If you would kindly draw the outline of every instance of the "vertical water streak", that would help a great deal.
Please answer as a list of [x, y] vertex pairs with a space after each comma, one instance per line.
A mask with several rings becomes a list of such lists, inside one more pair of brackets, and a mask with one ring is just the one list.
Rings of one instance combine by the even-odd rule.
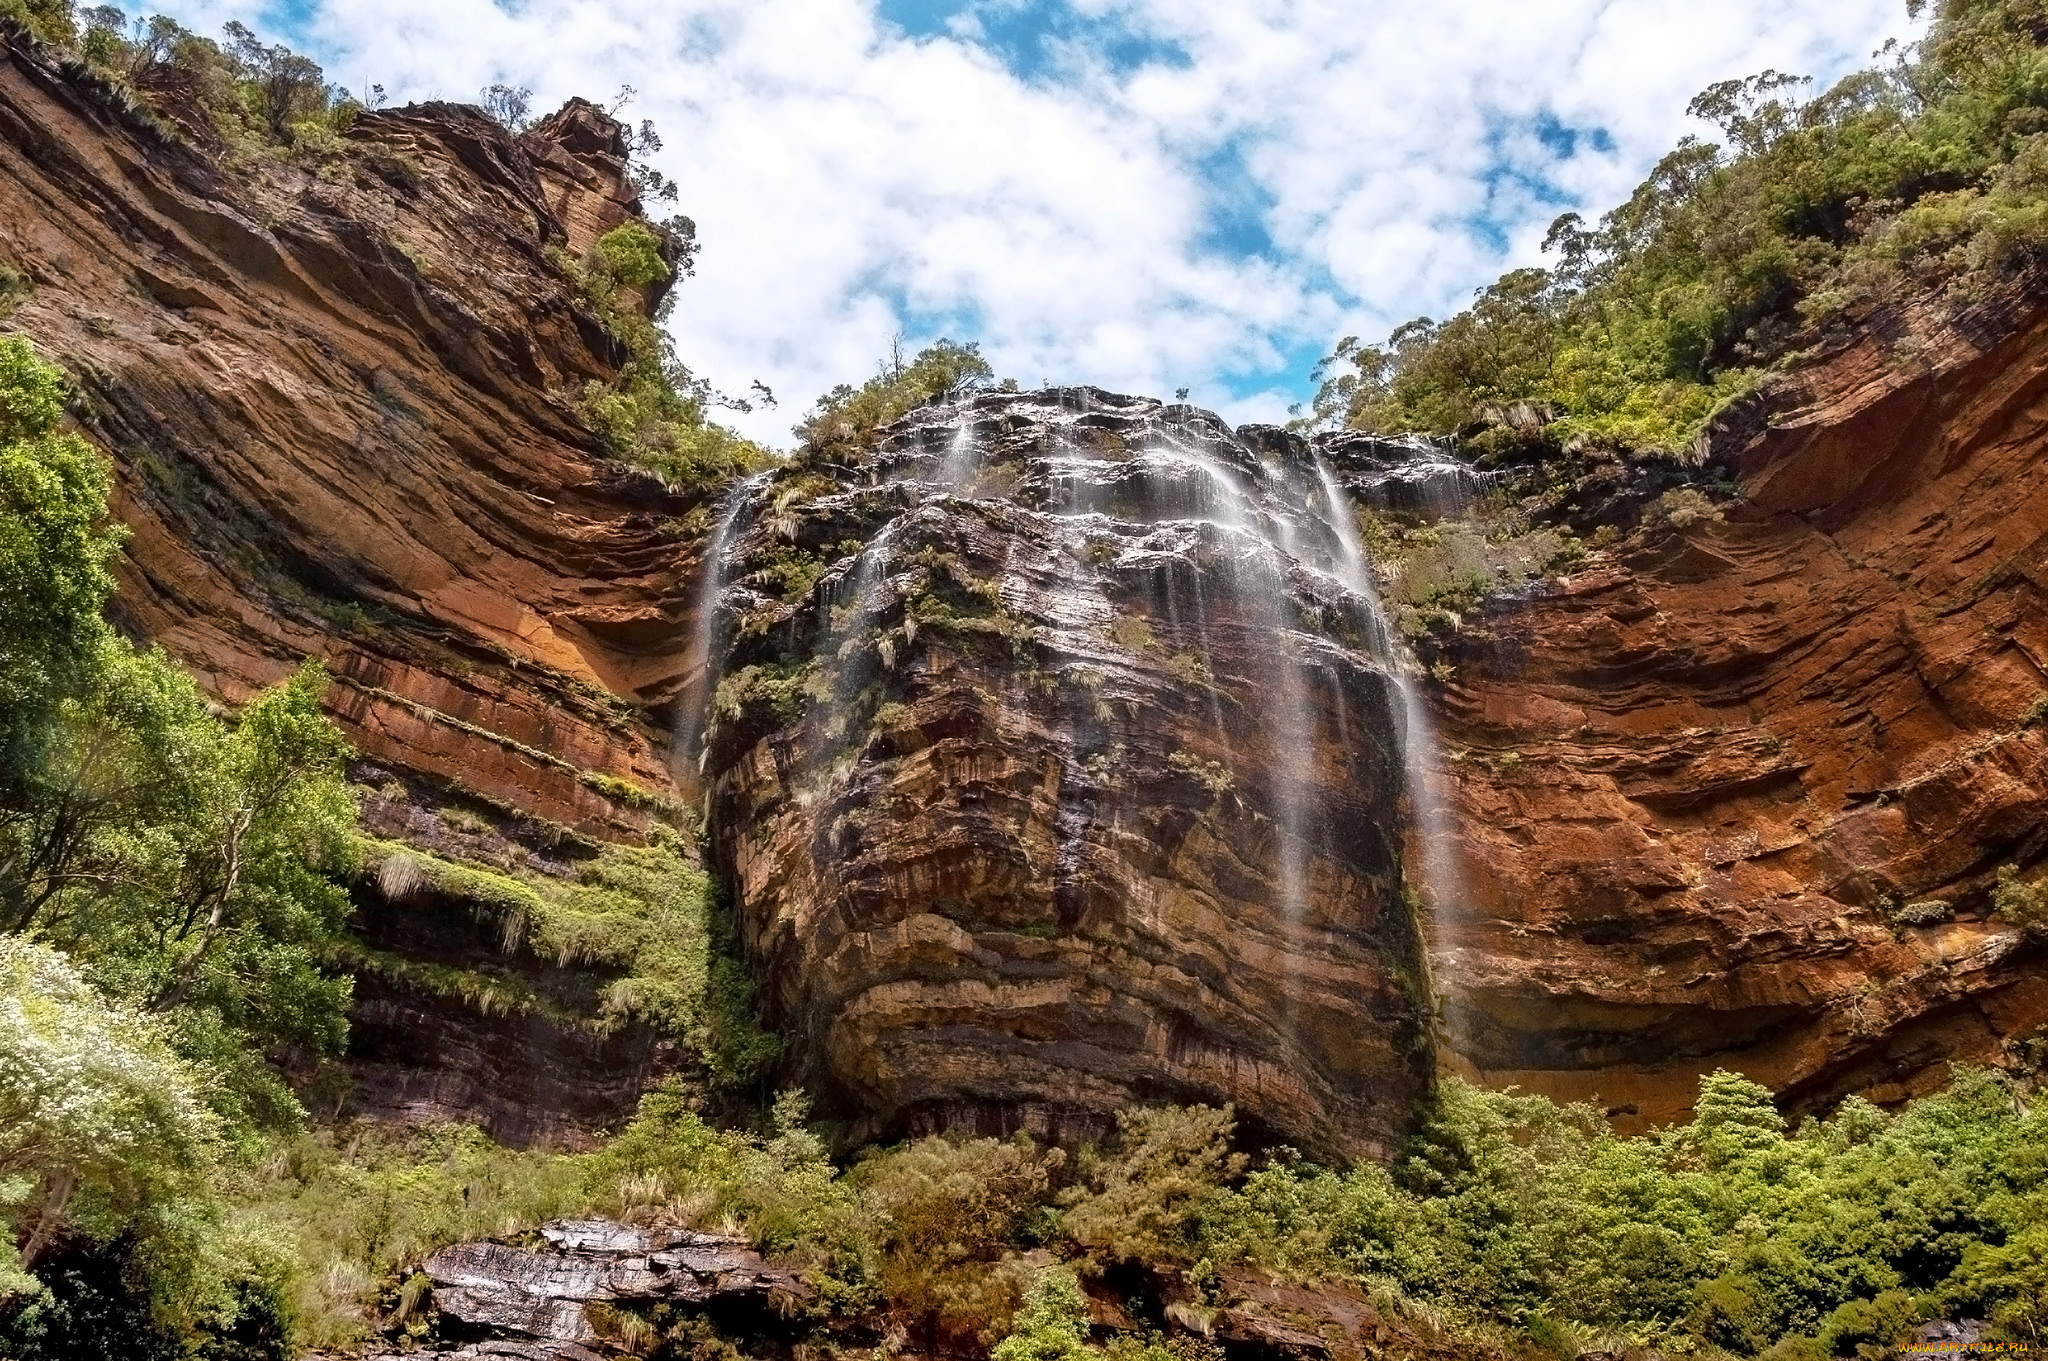
[[1314, 462], [1339, 548], [1343, 582], [1368, 602], [1375, 629], [1378, 658], [1395, 688], [1401, 711], [1403, 773], [1417, 863], [1411, 867], [1410, 878], [1432, 909], [1454, 912], [1463, 902], [1462, 872], [1454, 845], [1454, 829], [1444, 806], [1436, 775], [1438, 762], [1432, 726], [1407, 658], [1399, 654], [1381, 606], [1371, 568], [1360, 542], [1351, 502], [1320, 455]]
[[[1273, 797], [1277, 835], [1276, 878], [1288, 940], [1290, 965], [1298, 965], [1309, 911], [1308, 855], [1320, 822], [1313, 797], [1318, 752], [1316, 727], [1309, 699], [1301, 649], [1285, 608], [1287, 556], [1273, 552], [1270, 561], [1271, 579], [1260, 592], [1269, 606], [1268, 634], [1272, 641], [1263, 687], [1271, 746], [1269, 760], [1274, 774]], [[1267, 565], [1267, 554], [1259, 554], [1262, 568]]]
[[1190, 563], [1189, 574], [1192, 582], [1195, 623], [1204, 682], [1207, 688], [1213, 725], [1219, 742], [1227, 743], [1227, 729], [1220, 696], [1210, 630], [1206, 594], [1203, 584], [1203, 570], [1199, 563]]
[[974, 434], [971, 413], [963, 407], [958, 416], [958, 422], [939, 471], [939, 483], [957, 495], [967, 495], [980, 470], [980, 454], [979, 443]]
[[713, 669], [717, 640], [719, 606], [727, 580], [727, 555], [739, 528], [740, 518], [770, 474], [761, 472], [735, 482], [720, 502], [720, 515], [706, 549], [689, 647], [685, 655], [683, 688], [678, 697], [675, 724], [676, 739], [671, 771], [685, 787], [694, 787], [699, 780], [715, 687]]

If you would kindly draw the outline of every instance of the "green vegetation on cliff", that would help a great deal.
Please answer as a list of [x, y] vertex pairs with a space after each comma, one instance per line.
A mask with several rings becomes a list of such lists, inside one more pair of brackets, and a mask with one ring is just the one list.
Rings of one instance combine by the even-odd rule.
[[821, 396], [794, 432], [808, 454], [833, 460], [855, 459], [874, 445], [878, 430], [918, 407], [951, 393], [995, 386], [993, 371], [974, 343], [960, 344], [941, 339], [906, 361], [898, 350], [882, 364], [876, 376], [857, 387], [841, 383]]
[[711, 419], [715, 407], [752, 409], [748, 401], [723, 397], [682, 362], [667, 331], [660, 326], [674, 300], [671, 292], [650, 318], [641, 307], [638, 292], [671, 279], [670, 255], [683, 259], [680, 243], [642, 221], [632, 220], [601, 237], [580, 262], [562, 253], [555, 258], [629, 356], [611, 383], [589, 382], [581, 397], [581, 412], [614, 456], [654, 472], [682, 490], [704, 491], [766, 464], [772, 456], [766, 449]]
[[1847, 322], [1931, 290], [1965, 303], [2033, 266], [2048, 238], [2048, 14], [2038, 0], [1944, 0], [1923, 41], [1814, 95], [1806, 81], [1774, 72], [1710, 87], [1689, 109], [1721, 130], [1720, 144], [1686, 138], [1628, 200], [1590, 227], [1572, 213], [1553, 223], [1546, 244], [1555, 266], [1508, 272], [1448, 322], [1410, 321], [1377, 346], [1347, 338], [1317, 371], [1323, 380], [1307, 422], [1378, 432], [1461, 436], [1482, 453], [1540, 455], [1571, 447], [1684, 452], [1715, 408]]
[[62, 1310], [35, 1276], [49, 1254], [120, 1245], [130, 1291], [168, 1334], [201, 1336], [231, 1328], [253, 1283], [275, 1277], [276, 1257], [230, 1226], [218, 1179], [232, 1160], [253, 1155], [266, 1132], [297, 1127], [304, 1112], [266, 1059], [288, 1051], [314, 1061], [340, 1052], [351, 983], [322, 964], [342, 932], [349, 901], [337, 878], [353, 865], [356, 810], [342, 778], [348, 747], [318, 709], [325, 676], [312, 664], [250, 702], [231, 723], [214, 713], [191, 680], [158, 651], [138, 652], [103, 621], [120, 532], [103, 528], [110, 478], [97, 452], [59, 428], [66, 393], [60, 376], [19, 336], [0, 337], [0, 1052], [0, 1296], [6, 1296], [10, 1355], [24, 1356]]

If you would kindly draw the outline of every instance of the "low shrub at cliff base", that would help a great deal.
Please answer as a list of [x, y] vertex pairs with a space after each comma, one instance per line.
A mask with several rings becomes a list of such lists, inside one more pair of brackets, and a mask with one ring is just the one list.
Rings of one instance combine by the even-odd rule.
[[1674, 1350], [1720, 1347], [1739, 1355], [1797, 1354], [1802, 1337], [1830, 1350], [1921, 1318], [1988, 1314], [2010, 1336], [2027, 1340], [2044, 1321], [2048, 1270], [2030, 1251], [2048, 1212], [2048, 1114], [1987, 1073], [1958, 1069], [1953, 1088], [1890, 1117], [1858, 1099], [1789, 1135], [1764, 1089], [1725, 1072], [1704, 1078], [1696, 1117], [1685, 1126], [1625, 1140], [1612, 1134], [1595, 1110], [1447, 1085], [1435, 1110], [1392, 1170], [1363, 1165], [1345, 1174], [1276, 1162], [1217, 1195], [1203, 1208], [1204, 1240], [1213, 1263], [1243, 1262], [1285, 1275], [1394, 1282], [1405, 1294], [1476, 1326], [1516, 1329], [1533, 1320], [1654, 1340]]
[[850, 1173], [859, 1192], [878, 1260], [875, 1286], [881, 1298], [934, 1345], [986, 1349], [999, 1341], [1037, 1272], [1026, 1255], [1053, 1230], [1049, 1214], [1053, 1181], [1066, 1162], [1060, 1149], [1040, 1149], [1023, 1137], [1007, 1141], [927, 1139], [899, 1148], [872, 1152]]
[[[1727, 1072], [1704, 1078], [1695, 1119], [1669, 1130], [1623, 1139], [1593, 1109], [1448, 1084], [1393, 1167], [1318, 1168], [1282, 1151], [1253, 1166], [1232, 1151], [1229, 1110], [1168, 1108], [1127, 1113], [1110, 1145], [1068, 1158], [1023, 1140], [933, 1138], [869, 1152], [837, 1171], [791, 1095], [761, 1133], [715, 1128], [693, 1113], [680, 1089], [651, 1092], [634, 1121], [600, 1151], [575, 1155], [508, 1152], [462, 1126], [394, 1133], [352, 1126], [285, 1141], [239, 1182], [237, 1215], [292, 1249], [301, 1337], [334, 1344], [369, 1330], [423, 1331], [417, 1265], [440, 1244], [483, 1236], [515, 1239], [551, 1216], [594, 1213], [737, 1232], [814, 1283], [822, 1314], [888, 1320], [923, 1347], [971, 1352], [1023, 1336], [1011, 1352], [1068, 1345], [1073, 1301], [1032, 1289], [1060, 1264], [1086, 1281], [1181, 1275], [1199, 1308], [1230, 1307], [1230, 1273], [1250, 1269], [1288, 1283], [1344, 1282], [1418, 1333], [1516, 1353], [1571, 1355], [1576, 1346], [1652, 1345], [1671, 1355], [1835, 1356], [1886, 1345], [1924, 1318], [1987, 1317], [2002, 1336], [2031, 1341], [2048, 1316], [2048, 1117], [1999, 1077], [1958, 1069], [1952, 1089], [1889, 1115], [1859, 1100], [1790, 1132], [1763, 1089]], [[1124, 1337], [1106, 1349], [1111, 1358], [1194, 1361], [1199, 1344]]]
[[[1710, 413], [1753, 386], [1765, 370], [1868, 307], [1938, 290], [1959, 305], [2037, 265], [2048, 242], [2048, 58], [2037, 0], [1938, 0], [1925, 40], [1814, 95], [1807, 81], [1773, 72], [1710, 86], [1687, 110], [1718, 128], [1721, 145], [1684, 138], [1628, 200], [1589, 228], [1573, 213], [1557, 220], [1545, 244], [1554, 268], [1514, 270], [1480, 292], [1472, 307], [1441, 323], [1419, 318], [1372, 346], [1348, 337], [1317, 371], [1322, 383], [1305, 423], [1462, 436], [1474, 450], [1502, 458], [1545, 458], [1578, 446], [1685, 453]], [[1930, 6], [1907, 0], [1913, 16]]]

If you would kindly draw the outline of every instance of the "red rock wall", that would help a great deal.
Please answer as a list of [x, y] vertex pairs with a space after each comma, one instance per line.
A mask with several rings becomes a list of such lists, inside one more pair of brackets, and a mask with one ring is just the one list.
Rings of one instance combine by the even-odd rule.
[[614, 123], [577, 104], [518, 140], [472, 110], [437, 105], [365, 116], [349, 134], [350, 157], [281, 159], [226, 173], [205, 155], [152, 134], [28, 51], [10, 49], [0, 68], [0, 255], [36, 281], [15, 322], [80, 381], [85, 426], [118, 463], [117, 515], [133, 530], [116, 609], [126, 627], [169, 648], [225, 700], [239, 702], [311, 654], [338, 675], [331, 705], [367, 757], [467, 788], [507, 806], [600, 835], [633, 835], [646, 815], [608, 800], [578, 775], [611, 774], [660, 794], [670, 786], [661, 732], [641, 712], [673, 693], [684, 647], [690, 544], [673, 523], [690, 508], [645, 476], [623, 476], [600, 459], [566, 396], [611, 375], [620, 355], [542, 252], [550, 243], [578, 251], [632, 208]]
[[[1714, 452], [1742, 493], [1720, 522], [1648, 531], [1542, 596], [1496, 613], [1493, 644], [1469, 649], [1437, 701], [1464, 889], [1436, 913], [1436, 984], [1450, 995], [1448, 1039], [1488, 1081], [1601, 1101], [1643, 1121], [1683, 1115], [1699, 1071], [1731, 1065], [1810, 1106], [1854, 1090], [1893, 1100], [1941, 1083], [1948, 1059], [1998, 1060], [2008, 1040], [2048, 1021], [2048, 984], [2038, 943], [1988, 913], [1996, 869], [2039, 862], [2048, 838], [2048, 724], [2025, 721], [2048, 684], [2048, 319], [2036, 302], [2004, 298], [1944, 325], [1918, 314], [1875, 320], [1852, 343], [1781, 383], [1740, 428], [1718, 432]], [[1895, 927], [1886, 908], [1940, 899], [1954, 909], [1948, 921]]]
[[[131, 528], [114, 614], [129, 633], [164, 645], [217, 697], [236, 704], [314, 655], [336, 674], [328, 705], [365, 758], [358, 772], [373, 784], [493, 811], [539, 848], [564, 835], [633, 841], [649, 827], [648, 804], [615, 782], [672, 798], [665, 728], [686, 650], [695, 540], [680, 527], [693, 504], [604, 460], [569, 400], [622, 358], [546, 251], [579, 252], [636, 208], [617, 125], [578, 102], [518, 139], [472, 110], [440, 104], [365, 116], [348, 134], [349, 156], [275, 158], [234, 166], [163, 135], [32, 46], [0, 49], [0, 258], [32, 277], [36, 289], [12, 321], [75, 378], [80, 424], [115, 460], [115, 514]], [[494, 1016], [366, 974], [359, 981], [350, 1059], [358, 1108], [411, 1118], [475, 1118], [506, 1140], [577, 1143], [629, 1113], [645, 1080], [675, 1062], [657, 1037], [637, 1026], [607, 1037], [538, 1017]], [[579, 971], [501, 955], [466, 903], [386, 902], [369, 883], [357, 886], [365, 940], [423, 962], [545, 972], [573, 993]], [[414, 806], [412, 821], [371, 818], [376, 834], [419, 840], [448, 830]]]

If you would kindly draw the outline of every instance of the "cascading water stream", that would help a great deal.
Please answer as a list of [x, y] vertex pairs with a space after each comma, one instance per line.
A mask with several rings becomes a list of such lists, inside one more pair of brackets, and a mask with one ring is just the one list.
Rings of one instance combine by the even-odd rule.
[[[718, 622], [698, 629], [687, 697], [695, 719], [713, 707], [716, 673], [745, 674], [715, 718], [708, 816], [732, 852], [736, 911], [815, 1040], [816, 1067], [838, 1081], [867, 1082], [868, 1055], [891, 1055], [874, 1120], [1016, 1102], [1044, 1104], [1049, 1093], [1175, 1090], [1239, 1100], [1287, 1138], [1385, 1144], [1406, 1096], [1425, 1082], [1412, 919], [1389, 908], [1404, 832], [1401, 727], [1409, 702], [1334, 492], [1327, 527], [1312, 460], [1297, 442], [1233, 431], [1216, 417], [1082, 388], [1033, 394], [974, 394], [921, 408], [884, 435], [869, 459], [747, 487], [723, 506], [702, 591]], [[905, 967], [920, 979], [917, 997], [854, 1007], [836, 979], [861, 989]], [[1051, 1035], [1086, 1035], [1120, 1066], [1075, 1079], [1076, 1055]], [[1018, 1060], [962, 1084], [964, 1055], [986, 1055], [992, 1042]], [[857, 945], [868, 965], [849, 976], [839, 963]], [[999, 1002], [961, 1010], [967, 989]]]
[[979, 470], [980, 450], [974, 433], [970, 414], [964, 411], [939, 469], [938, 482], [957, 495], [966, 495]]
[[685, 680], [676, 708], [676, 746], [671, 770], [685, 788], [695, 788], [700, 781], [706, 733], [716, 686], [712, 668], [717, 641], [719, 606], [727, 581], [727, 553], [740, 531], [740, 520], [771, 474], [762, 472], [740, 480], [730, 488], [721, 502], [719, 519], [707, 547], [684, 670]]
[[1399, 655], [1386, 624], [1371, 567], [1360, 543], [1350, 499], [1323, 459], [1316, 457], [1315, 467], [1340, 552], [1341, 579], [1347, 588], [1367, 600], [1375, 627], [1375, 651], [1397, 693], [1403, 715], [1402, 763], [1417, 862], [1410, 876], [1432, 910], [1454, 910], [1463, 899], [1461, 871], [1455, 852], [1453, 829], [1446, 815], [1436, 780], [1437, 759], [1433, 731], [1407, 659]]

